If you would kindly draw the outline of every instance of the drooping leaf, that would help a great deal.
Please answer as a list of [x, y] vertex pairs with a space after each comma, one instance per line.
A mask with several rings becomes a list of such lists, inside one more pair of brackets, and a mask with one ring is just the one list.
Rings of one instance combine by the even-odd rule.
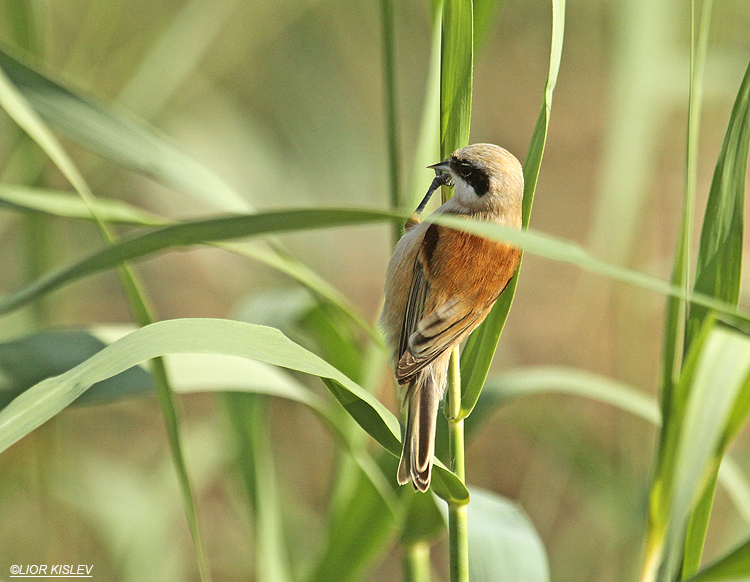
[[[334, 396], [362, 428], [392, 454], [400, 455], [399, 425], [397, 419], [376, 399], [323, 360], [292, 342], [277, 330], [228, 320], [186, 319], [159, 322], [137, 330], [106, 348], [64, 374], [43, 380], [16, 398], [0, 412], [0, 451], [4, 450], [63, 409], [95, 383], [125, 370], [145, 360], [169, 353], [213, 353], [247, 358], [303, 372], [320, 377]], [[441, 496], [464, 504], [468, 499], [468, 492], [457, 478], [438, 463], [435, 467], [433, 489]]]
[[140, 172], [170, 187], [196, 196], [213, 207], [226, 212], [247, 212], [250, 208], [249, 204], [214, 174], [171, 144], [155, 130], [138, 121], [65, 87], [33, 69], [5, 51], [0, 50], [0, 67], [42, 118], [56, 127], [67, 136], [95, 152], [117, 163]]
[[[0, 408], [4, 407], [14, 398], [35, 384], [49, 377], [61, 374], [76, 366], [104, 348], [106, 344], [87, 330], [61, 330], [43, 332], [11, 341], [0, 343]], [[108, 400], [107, 396], [116, 394], [118, 399], [140, 394], [153, 392], [153, 384], [150, 376], [143, 368], [133, 367], [94, 385], [90, 390], [82, 394], [75, 402], [79, 404], [95, 403], [104, 400]]]
[[[160, 228], [146, 233], [121, 239], [118, 243], [94, 253], [70, 265], [52, 272], [28, 286], [0, 299], [0, 314], [9, 312], [53, 290], [79, 279], [116, 266], [126, 261], [137, 260], [162, 250], [266, 234], [345, 225], [374, 223], [407, 218], [411, 213], [338, 208], [277, 211], [240, 216], [232, 216], [185, 222]], [[518, 246], [535, 255], [553, 260], [578, 266], [586, 270], [662, 294], [680, 297], [731, 316], [738, 322], [750, 322], [748, 315], [725, 302], [694, 293], [686, 294], [684, 290], [657, 278], [606, 263], [592, 256], [577, 244], [530, 230], [520, 231], [494, 224], [452, 216], [430, 216], [431, 221]]]

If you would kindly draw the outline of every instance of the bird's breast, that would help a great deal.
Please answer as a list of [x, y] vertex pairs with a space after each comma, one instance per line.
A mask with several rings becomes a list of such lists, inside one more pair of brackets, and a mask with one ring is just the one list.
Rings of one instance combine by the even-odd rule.
[[506, 285], [515, 272], [520, 259], [520, 250], [515, 247], [461, 231], [432, 224], [425, 235], [421, 255], [431, 286], [446, 296], [464, 295], [475, 296], [479, 302], [486, 294], [488, 302], [494, 300]]

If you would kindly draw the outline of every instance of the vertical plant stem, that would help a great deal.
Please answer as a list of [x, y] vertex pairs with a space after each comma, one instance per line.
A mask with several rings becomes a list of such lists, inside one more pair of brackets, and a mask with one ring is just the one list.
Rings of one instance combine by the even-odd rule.
[[[47, 264], [47, 254], [50, 248], [50, 240], [48, 236], [49, 218], [34, 214], [28, 214], [23, 217], [24, 233], [26, 237], [27, 267], [27, 278], [29, 282], [36, 280], [45, 272]], [[44, 298], [40, 298], [32, 303], [31, 308], [34, 325], [40, 328], [50, 319], [48, 306]]]
[[424, 541], [420, 541], [409, 545], [405, 548], [403, 564], [404, 576], [405, 582], [429, 582], [431, 577], [430, 564], [430, 547], [428, 543]]
[[[451, 470], [465, 483], [465, 477], [464, 420], [460, 417], [461, 388], [459, 362], [459, 351], [457, 347], [451, 355], [448, 377], [449, 435]], [[469, 582], [468, 546], [468, 522], [467, 505], [451, 503], [449, 507], [450, 578], [451, 582]]]
[[[395, 46], [393, 0], [381, 0], [382, 51], [387, 135], [390, 201], [391, 208], [399, 208], [401, 204], [400, 179], [400, 162], [401, 156], [398, 138], [397, 123], [395, 57]], [[393, 222], [393, 240], [395, 245], [401, 235], [401, 226]]]
[[[115, 232], [98, 214], [95, 207], [95, 198], [87, 183], [57, 139], [40, 119], [30, 105], [0, 68], [0, 105], [11, 117], [40, 147], [51, 159], [78, 193], [90, 212], [105, 243], [111, 245], [117, 240]], [[209, 582], [211, 578], [207, 555], [201, 538], [195, 501], [184, 460], [180, 443], [179, 420], [174, 397], [163, 360], [159, 358], [152, 360], [151, 370], [157, 395], [161, 404], [173, 460], [177, 472], [189, 527], [193, 539], [201, 582]], [[154, 321], [153, 312], [139, 279], [131, 267], [127, 263], [118, 269], [131, 310], [139, 326], [146, 326]]]
[[[661, 405], [663, 422], [661, 428], [655, 469], [649, 503], [649, 522], [645, 541], [646, 553], [640, 578], [641, 582], [649, 582], [656, 578], [664, 549], [664, 539], [667, 533], [667, 524], [663, 522], [670, 499], [669, 489], [660, 484], [667, 480], [664, 464], [664, 445], [673, 427], [681, 422], [679, 404], [683, 398], [675, 395], [675, 387], [683, 365], [683, 354], [689, 347], [689, 340], [686, 333], [687, 308], [684, 300], [674, 297], [668, 299], [663, 342], [663, 354], [661, 386]], [[705, 0], [702, 6], [700, 29], [696, 27], [696, 2], [691, 0], [690, 69], [686, 153], [685, 194], [678, 245], [676, 252], [671, 281], [674, 286], [681, 286], [687, 294], [691, 287], [690, 266], [692, 230], [696, 192], [698, 143], [704, 74], [712, 0]]]
[[[458, 148], [467, 145], [469, 141], [473, 84], [473, 0], [445, 0], [443, 6], [440, 89], [440, 124], [441, 154], [445, 158]], [[464, 445], [464, 424], [460, 415], [461, 391], [459, 352], [457, 347], [451, 355], [448, 375], [447, 400], [449, 428], [449, 446], [452, 470], [461, 481], [465, 482]], [[449, 536], [450, 582], [469, 582], [468, 546], [468, 521], [467, 506], [449, 502]], [[443, 202], [449, 195], [447, 189], [443, 188]]]

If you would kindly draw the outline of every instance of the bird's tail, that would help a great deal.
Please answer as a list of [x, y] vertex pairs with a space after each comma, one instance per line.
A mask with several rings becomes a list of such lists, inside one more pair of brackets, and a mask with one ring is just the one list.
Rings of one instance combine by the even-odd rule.
[[429, 488], [433, 462], [437, 415], [442, 390], [442, 386], [437, 383], [430, 365], [414, 378], [406, 393], [407, 419], [402, 451], [397, 476], [398, 483], [402, 485], [407, 483], [411, 477], [415, 489], [424, 492]]

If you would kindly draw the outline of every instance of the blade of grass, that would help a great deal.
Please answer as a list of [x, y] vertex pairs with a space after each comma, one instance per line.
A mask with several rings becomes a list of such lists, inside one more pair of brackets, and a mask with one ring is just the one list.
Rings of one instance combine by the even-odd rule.
[[225, 400], [235, 442], [238, 446], [238, 462], [245, 487], [255, 519], [256, 558], [255, 563], [255, 575], [256, 579], [272, 582], [292, 582], [289, 560], [284, 545], [283, 527], [277, 493], [276, 478], [268, 432], [267, 405], [265, 398], [254, 394], [227, 394]]
[[[227, 320], [201, 319], [180, 319], [158, 322], [141, 328], [114, 343], [76, 367], [61, 375], [42, 381], [15, 399], [0, 412], [0, 452], [63, 409], [95, 383], [149, 359], [169, 353], [213, 353], [253, 359], [320, 377], [331, 393], [363, 429], [393, 455], [400, 455], [399, 421], [376, 399], [323, 360], [288, 339], [276, 329]], [[455, 476], [438, 463], [435, 472], [435, 492], [448, 499], [465, 502], [469, 493]]]
[[[498, 407], [515, 398], [540, 394], [561, 394], [589, 398], [615, 407], [643, 419], [657, 427], [661, 425], [660, 407], [657, 401], [633, 387], [600, 375], [579, 369], [543, 366], [508, 371], [489, 379], [474, 412], [466, 421], [466, 436], [471, 440]], [[750, 522], [750, 484], [730, 456], [724, 455], [718, 478], [745, 521]]]
[[[473, 5], [471, 0], [446, 0], [443, 2], [440, 79], [440, 138], [442, 158], [446, 158], [455, 150], [468, 144], [470, 129], [473, 80]], [[444, 202], [448, 188], [443, 188]]]
[[[443, 0], [441, 46], [440, 83], [440, 135], [441, 157], [446, 158], [455, 150], [468, 144], [470, 131], [474, 57], [473, 0]], [[447, 381], [445, 413], [448, 419], [449, 451], [450, 466], [461, 482], [465, 482], [464, 433], [463, 421], [460, 417], [461, 390], [458, 347], [454, 349], [450, 359]], [[449, 565], [451, 582], [469, 582], [468, 510], [465, 504], [448, 503]], [[442, 201], [446, 201], [450, 195], [449, 188], [442, 187]]]
[[[33, 385], [48, 377], [63, 373], [104, 348], [106, 344], [87, 330], [56, 330], [43, 332], [6, 342], [0, 343], [0, 408]], [[153, 384], [147, 372], [138, 366], [128, 370], [103, 382], [84, 394], [76, 403], [81, 404], [112, 394], [117, 394], [119, 398], [146, 393], [153, 393]]]
[[[734, 304], [738, 303], [740, 287], [743, 229], [745, 178], [747, 170], [748, 148], [750, 144], [750, 65], [748, 65], [731, 113], [727, 130], [717, 162], [709, 194], [701, 236], [696, 270], [695, 291]], [[688, 348], [693, 337], [697, 332], [706, 316], [706, 310], [701, 307], [691, 307], [688, 321], [685, 344]]]
[[[83, 177], [53, 134], [39, 118], [28, 102], [8, 78], [0, 65], [0, 105], [10, 116], [40, 147], [50, 158], [77, 192], [90, 211], [105, 243], [111, 245], [115, 243], [115, 236], [109, 227], [97, 214], [93, 204], [95, 199]], [[210, 582], [211, 574], [207, 556], [201, 535], [196, 506], [181, 447], [179, 419], [167, 374], [162, 361], [156, 358], [151, 364], [151, 372], [155, 382], [177, 475], [183, 498], [188, 523], [195, 550], [197, 563], [201, 580]], [[121, 279], [132, 313], [140, 325], [146, 325], [153, 322], [152, 308], [146, 300], [142, 285], [129, 265], [124, 264], [119, 267]]]
[[191, 194], [213, 207], [226, 212], [246, 212], [251, 209], [248, 203], [211, 171], [177, 149], [153, 129], [138, 121], [65, 87], [33, 69], [5, 51], [0, 50], [0, 67], [43, 119], [58, 128], [62, 133], [91, 150], [125, 167], [133, 169], [150, 177], [171, 188]]
[[[738, 305], [742, 262], [744, 188], [750, 135], [750, 69], [749, 65], [738, 93], [717, 163], [707, 204], [699, 248], [694, 291], [734, 305]], [[683, 574], [686, 578], [696, 572], [699, 566], [713, 498], [713, 491], [719, 464], [718, 460], [687, 530]], [[680, 426], [685, 402], [689, 395], [675, 386], [673, 390], [665, 390], [666, 402], [662, 415], [666, 420], [660, 443], [666, 444], [670, 425]], [[657, 511], [658, 507], [665, 507], [667, 503], [661, 496], [670, 494], [670, 489], [662, 486], [670, 479], [663, 464], [664, 453], [660, 444], [652, 491], [650, 519], [664, 519], [666, 515]], [[684, 347], [688, 350], [698, 330], [709, 313], [704, 306], [691, 305], [685, 332]], [[649, 537], [663, 530], [659, 523], [649, 523]], [[688, 389], [690, 384], [682, 384], [683, 389]], [[665, 367], [672, 363], [665, 358]], [[704, 6], [704, 10], [711, 9], [709, 4]], [[656, 542], [647, 541], [651, 546]]]
[[439, 162], [440, 150], [440, 75], [442, 24], [442, 0], [433, 0], [432, 5], [433, 13], [431, 46], [420, 126], [409, 182], [407, 196], [405, 202], [407, 207], [414, 209], [424, 195], [424, 185], [430, 183], [434, 174], [427, 166]]
[[473, 19], [474, 27], [473, 35], [474, 47], [473, 45], [474, 54], [477, 55], [485, 44], [493, 26], [498, 20], [497, 16], [504, 4], [505, 0], [473, 0]]
[[[64, 191], [5, 184], [0, 184], [0, 204], [9, 208], [22, 211], [29, 210], [59, 217], [76, 219], [93, 220], [89, 207], [83, 201], [80, 196]], [[168, 224], [170, 221], [120, 200], [98, 198], [91, 202], [98, 216], [107, 222], [127, 224], [142, 226], [159, 226]]]
[[[665, 463], [671, 471], [661, 484], [671, 492], [666, 510], [667, 518], [663, 524], [666, 530], [663, 539], [663, 557], [655, 579], [664, 582], [673, 580], [680, 568], [685, 550], [685, 533], [690, 524], [690, 517], [707, 487], [715, 478], [714, 474], [730, 441], [746, 418], [750, 405], [750, 338], [726, 328], [713, 327], [709, 318], [690, 351], [679, 383], [686, 382], [691, 384], [681, 425], [674, 431], [674, 438], [669, 440], [665, 452]], [[659, 556], [660, 552], [649, 552], [646, 560]]]
[[[490, 314], [478, 329], [473, 332], [466, 344], [461, 361], [463, 391], [460, 415], [465, 418], [470, 414], [478, 399], [486, 378], [514, 297], [521, 265], [518, 271], [495, 304]], [[565, 0], [553, 0], [552, 5], [552, 29], [550, 62], [548, 75], [544, 90], [543, 102], [531, 140], [524, 165], [524, 175], [523, 228], [528, 228], [533, 200], [546, 141], [553, 94], [557, 79], [561, 58], [565, 24]]]
[[[672, 278], [672, 284], [683, 286], [687, 291], [690, 286], [689, 266], [691, 254], [690, 249], [696, 190], [698, 142], [703, 89], [703, 78], [707, 50], [708, 34], [712, 0], [704, 0], [697, 51], [696, 49], [695, 0], [691, 0], [690, 86], [689, 87], [685, 192], [679, 237]], [[687, 308], [683, 301], [673, 298], [668, 301], [663, 342], [663, 356], [661, 389], [663, 417], [669, 417], [668, 413], [672, 387], [679, 374], [684, 332]]]
[[[0, 299], [0, 314], [7, 313], [44, 294], [77, 280], [114, 267], [125, 261], [138, 260], [159, 251], [244, 237], [336, 226], [377, 223], [408, 218], [412, 212], [388, 212], [372, 210], [334, 208], [330, 209], [284, 210], [241, 216], [232, 216], [185, 222], [160, 228], [146, 233], [123, 238], [114, 245], [93, 253], [74, 263], [51, 272], [34, 283]], [[736, 320], [738, 324], [750, 322], [750, 315], [725, 302], [695, 292], [686, 294], [684, 290], [658, 278], [606, 263], [589, 254], [578, 244], [531, 230], [521, 231], [479, 221], [444, 215], [429, 217], [431, 221], [520, 247], [536, 256], [573, 265], [616, 280], [665, 295], [679, 297], [714, 310]]]
[[[357, 473], [353, 486], [353, 495], [330, 517], [325, 547], [311, 571], [304, 579], [308, 582], [326, 582], [333, 579], [342, 582], [353, 582], [367, 578], [364, 574], [369, 566], [383, 554], [392, 543], [403, 515], [402, 503], [399, 498], [398, 512], [394, 514], [383, 510], [383, 504], [370, 482], [361, 475]], [[385, 468], [381, 458], [381, 470], [388, 475], [394, 475], [396, 471], [395, 459], [388, 454], [389, 458]]]
[[[390, 203], [391, 210], [402, 207], [400, 176], [401, 155], [398, 136], [395, 47], [394, 12], [393, 0], [380, 0], [381, 33], [381, 44], [383, 71], [384, 103], [385, 107]], [[401, 227], [393, 224], [393, 240], [395, 244], [401, 234]]]
[[[359, 312], [355, 306], [339, 291], [302, 263], [287, 253], [277, 245], [273, 251], [254, 245], [243, 243], [215, 243], [217, 247], [262, 263], [291, 277], [306, 287], [325, 302], [343, 313], [364, 330], [377, 345], [384, 346], [382, 336]], [[93, 220], [89, 208], [78, 196], [61, 191], [0, 184], [0, 204], [7, 204], [11, 209], [30, 210], [61, 217]], [[105, 221], [142, 226], [161, 226], [175, 223], [164, 218], [118, 200], [97, 198], [92, 204], [99, 216]]]

